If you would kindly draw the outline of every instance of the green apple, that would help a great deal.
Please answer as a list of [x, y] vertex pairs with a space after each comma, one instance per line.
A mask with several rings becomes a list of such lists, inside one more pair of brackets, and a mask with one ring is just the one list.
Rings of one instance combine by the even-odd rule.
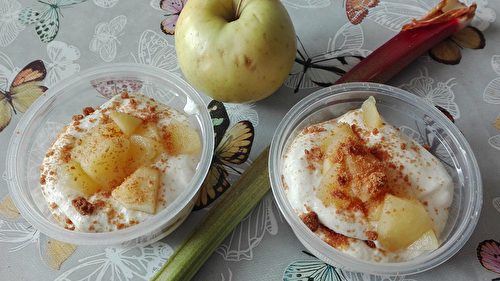
[[294, 28], [289, 15], [280, 0], [240, 0], [205, 0], [188, 0], [179, 17], [175, 30], [175, 45], [180, 67], [188, 81], [199, 90], [216, 100], [224, 102], [247, 102], [260, 100], [274, 93], [282, 84], [287, 77], [294, 63], [296, 52], [296, 40]]

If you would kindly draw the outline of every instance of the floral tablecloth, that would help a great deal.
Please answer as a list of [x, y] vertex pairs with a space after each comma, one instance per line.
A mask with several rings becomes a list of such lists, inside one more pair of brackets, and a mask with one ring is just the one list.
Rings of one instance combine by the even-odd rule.
[[[500, 250], [497, 243], [500, 239], [500, 124], [496, 124], [500, 111], [500, 19], [496, 16], [500, 11], [500, 2], [493, 0], [478, 0], [476, 16], [472, 23], [486, 37], [486, 46], [480, 50], [461, 48], [462, 58], [458, 65], [443, 65], [424, 55], [387, 83], [405, 89], [448, 111], [471, 145], [480, 166], [484, 189], [484, 204], [477, 228], [465, 246], [450, 260], [434, 269], [417, 275], [392, 277], [384, 277], [348, 272], [330, 266], [305, 253], [305, 249], [296, 238], [277, 208], [270, 192], [224, 241], [195, 276], [195, 280], [485, 280], [500, 279]], [[62, 79], [96, 65], [123, 62], [151, 65], [182, 76], [175, 53], [174, 36], [162, 32], [161, 22], [165, 19], [173, 20], [172, 11], [161, 10], [160, 0], [127, 1], [123, 0], [49, 0], [36, 2], [32, 0], [0, 0], [0, 87], [2, 94], [7, 91], [16, 75], [32, 61], [42, 60], [48, 74], [40, 84], [49, 88]], [[17, 212], [8, 193], [5, 160], [10, 137], [23, 114], [17, 110], [0, 135], [0, 280], [149, 280], [180, 244], [183, 239], [204, 215], [209, 207], [192, 213], [181, 227], [162, 240], [141, 248], [124, 248], [75, 246], [58, 243], [31, 227]], [[397, 33], [403, 24], [421, 16], [438, 2], [431, 0], [381, 0], [371, 8], [368, 3], [378, 1], [322, 0], [282, 0], [293, 20], [297, 34], [309, 56], [347, 50], [365, 56]], [[291, 75], [281, 88], [269, 98], [258, 102], [246, 104], [225, 104], [231, 124], [248, 119], [255, 128], [255, 137], [249, 160], [228, 170], [230, 183], [234, 181], [268, 145], [281, 118], [298, 100], [320, 88], [306, 79], [295, 94], [299, 75]], [[47, 20], [58, 24], [58, 32], [54, 38], [50, 30], [37, 33], [34, 24], [25, 24], [36, 19], [19, 20], [22, 11], [36, 5], [40, 6], [31, 10], [50, 10]], [[348, 21], [346, 14], [346, 2], [364, 3], [367, 13], [362, 22], [356, 25]], [[292, 274], [299, 269], [307, 273], [300, 278]], [[13, 110], [3, 106], [2, 111]], [[204, 97], [208, 105], [210, 98]]]

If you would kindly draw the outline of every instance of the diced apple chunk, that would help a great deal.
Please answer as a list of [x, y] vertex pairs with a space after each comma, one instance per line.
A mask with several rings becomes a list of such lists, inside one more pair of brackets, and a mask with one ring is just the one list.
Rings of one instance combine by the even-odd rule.
[[146, 122], [148, 123], [144, 123], [137, 127], [137, 129], [132, 133], [135, 135], [139, 135], [160, 142], [161, 140], [160, 132], [154, 123]]
[[336, 151], [340, 143], [344, 143], [348, 141], [349, 138], [355, 138], [357, 137], [352, 130], [351, 126], [349, 124], [345, 123], [338, 123], [338, 125], [333, 129], [331, 134], [326, 138], [322, 141], [322, 146], [325, 147], [325, 152], [332, 152]]
[[374, 204], [369, 206], [371, 207], [369, 210], [368, 219], [371, 221], [379, 221], [380, 219], [381, 214], [383, 206], [380, 204], [378, 205]]
[[79, 163], [73, 160], [69, 160], [71, 162], [60, 165], [57, 170], [57, 173], [59, 177], [59, 181], [60, 185], [75, 190], [79, 191], [86, 195], [91, 195], [97, 192], [101, 189], [101, 186], [93, 180], [84, 172]]
[[160, 174], [158, 170], [154, 168], [146, 166], [140, 166], [135, 172], [125, 179], [123, 183], [112, 191], [113, 198], [126, 208], [132, 210], [140, 211], [152, 214], [156, 213], [156, 205], [160, 179]]
[[127, 174], [131, 174], [133, 172], [139, 167], [149, 162], [159, 156], [163, 152], [163, 148], [160, 142], [149, 138], [138, 135], [132, 135], [129, 140], [130, 142], [130, 146], [128, 152], [128, 157], [126, 166]]
[[103, 188], [103, 191], [109, 191], [114, 187], [118, 186], [122, 182], [126, 175], [124, 168], [127, 159], [130, 142], [113, 122], [108, 124], [100, 125], [93, 128], [85, 135], [81, 138], [81, 143], [75, 147], [73, 157], [81, 166], [86, 173]]
[[370, 152], [361, 139], [356, 135], [348, 124], [340, 123], [335, 129], [331, 135], [324, 140], [324, 144], [329, 144], [326, 148], [322, 172], [330, 171], [332, 166], [336, 164], [341, 164], [342, 168], [342, 178], [338, 178], [344, 180], [344, 185], [343, 189], [349, 190], [354, 198], [359, 198], [363, 202], [367, 202], [373, 197], [384, 191], [387, 186], [387, 179], [386, 170], [384, 164], [373, 155]]
[[410, 251], [429, 251], [437, 249], [439, 247], [439, 243], [433, 229], [429, 229], [428, 231], [424, 233], [421, 237], [411, 244], [407, 249]]
[[137, 127], [143, 123], [143, 120], [134, 116], [121, 112], [115, 112], [117, 111], [110, 113], [110, 117], [118, 126], [124, 134], [126, 137], [130, 137]]
[[382, 125], [382, 121], [379, 113], [376, 107], [376, 102], [373, 96], [371, 96], [366, 100], [364, 101], [361, 108], [363, 113], [363, 120], [366, 125], [369, 129], [377, 129], [381, 127]]
[[171, 155], [186, 154], [192, 154], [198, 151], [201, 147], [201, 142], [199, 138], [198, 133], [192, 128], [174, 119], [173, 119], [167, 127], [165, 128], [163, 136], [165, 150]]
[[324, 161], [322, 169], [323, 173], [329, 171], [332, 165], [338, 161], [338, 153], [337, 153], [339, 146], [348, 142], [350, 138], [357, 138], [357, 137], [352, 130], [349, 124], [345, 123], [341, 123], [333, 130], [332, 134], [324, 139], [321, 146], [324, 147]]
[[411, 199], [396, 197], [392, 195], [387, 195], [384, 200], [384, 204], [377, 229], [378, 235], [378, 239], [383, 249], [391, 252], [406, 248], [413, 243], [429, 230], [433, 228], [433, 222], [423, 206], [417, 199]]
[[92, 128], [82, 137], [82, 141], [84, 141], [89, 140], [87, 141], [95, 140], [99, 138], [125, 137], [123, 133], [116, 123], [112, 122], [111, 123], [103, 124], [98, 125]]
[[317, 189], [315, 196], [323, 202], [326, 207], [335, 206], [339, 208], [346, 208], [350, 203], [353, 199], [351, 198], [352, 194], [350, 190], [349, 186], [345, 186], [348, 181], [345, 174], [343, 174], [342, 168], [340, 164], [335, 163], [331, 167], [323, 176]]

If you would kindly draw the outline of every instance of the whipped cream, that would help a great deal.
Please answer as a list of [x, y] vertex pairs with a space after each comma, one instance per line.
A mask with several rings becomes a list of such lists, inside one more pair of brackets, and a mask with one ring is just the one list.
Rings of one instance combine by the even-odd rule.
[[[114, 231], [140, 223], [154, 216], [154, 214], [127, 209], [112, 197], [109, 192], [98, 192], [89, 196], [79, 191], [60, 184], [56, 171], [60, 165], [67, 162], [67, 157], [80, 138], [93, 127], [103, 123], [111, 112], [117, 111], [126, 113], [145, 120], [154, 115], [157, 120], [156, 125], [160, 131], [174, 119], [182, 123], [194, 128], [187, 116], [174, 109], [153, 100], [145, 96], [137, 94], [130, 94], [123, 96], [117, 95], [91, 113], [86, 116], [75, 115], [74, 121], [64, 127], [49, 149], [41, 167], [41, 188], [50, 210], [55, 217], [65, 228], [85, 232], [103, 232]], [[160, 170], [160, 183], [156, 208], [156, 213], [160, 212], [173, 202], [188, 185], [195, 172], [201, 156], [201, 152], [190, 154], [181, 154], [173, 156], [164, 152], [150, 165]], [[92, 214], [86, 215], [79, 213], [73, 205], [72, 200], [79, 197], [84, 197], [88, 202], [99, 206]]]
[[333, 205], [326, 206], [321, 200], [316, 197], [316, 192], [322, 178], [322, 170], [323, 162], [313, 155], [336, 127], [343, 123], [349, 124], [355, 133], [372, 153], [388, 167], [392, 167], [386, 172], [393, 186], [399, 186], [400, 192], [409, 194], [420, 201], [434, 223], [434, 230], [437, 237], [441, 233], [447, 221], [449, 209], [453, 195], [453, 184], [451, 178], [441, 163], [430, 153], [424, 148], [394, 127], [388, 124], [382, 118], [382, 127], [375, 130], [369, 130], [363, 121], [362, 109], [357, 109], [349, 112], [339, 118], [308, 127], [295, 138], [285, 153], [283, 163], [283, 181], [285, 188], [285, 192], [293, 208], [306, 224], [311, 213], [315, 213], [320, 224], [319, 230], [314, 232], [322, 239], [339, 250], [362, 259], [380, 262], [397, 262], [409, 260], [419, 255], [422, 251], [399, 250], [395, 252], [384, 251], [376, 239], [373, 239], [377, 229], [377, 221], [370, 221], [363, 212], [359, 211], [340, 210]]

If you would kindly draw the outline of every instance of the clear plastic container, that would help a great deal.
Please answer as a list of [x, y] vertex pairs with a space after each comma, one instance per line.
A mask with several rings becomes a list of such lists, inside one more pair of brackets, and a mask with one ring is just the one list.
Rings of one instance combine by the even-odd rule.
[[[472, 234], [478, 221], [482, 203], [482, 185], [480, 173], [474, 154], [464, 137], [454, 124], [436, 108], [421, 98], [400, 89], [385, 85], [370, 83], [350, 83], [338, 85], [320, 90], [308, 96], [295, 105], [286, 115], [278, 127], [271, 144], [269, 160], [270, 179], [273, 193], [280, 210], [302, 244], [313, 254], [327, 263], [347, 270], [377, 275], [407, 275], [426, 271], [443, 263], [459, 251]], [[339, 251], [321, 240], [303, 223], [290, 204], [285, 194], [282, 181], [282, 172], [283, 154], [296, 136], [307, 126], [338, 117], [350, 110], [359, 108], [370, 95], [376, 99], [378, 110], [388, 123], [398, 128], [403, 127], [412, 132], [425, 132], [421, 139], [426, 145], [429, 140], [435, 143], [431, 145], [437, 149], [433, 152], [446, 162], [446, 167], [454, 182], [454, 195], [448, 220], [443, 232], [438, 238], [440, 245], [438, 249], [424, 253], [410, 261], [394, 263], [380, 263], [359, 259]]]
[[[180, 225], [187, 217], [192, 209], [199, 189], [209, 169], [213, 153], [214, 142], [212, 121], [205, 104], [198, 93], [186, 82], [173, 74], [154, 67], [137, 64], [115, 64], [88, 69], [62, 81], [52, 87], [29, 108], [18, 124], [8, 147], [7, 158], [7, 173], [9, 190], [15, 204], [21, 214], [32, 226], [48, 236], [61, 241], [78, 245], [137, 246], [151, 243], [164, 237]], [[187, 187], [171, 205], [146, 221], [128, 228], [108, 233], [87, 233], [69, 230], [60, 226], [49, 210], [40, 189], [40, 166], [49, 147], [59, 132], [63, 125], [70, 123], [74, 114], [81, 114], [83, 108], [88, 106], [97, 107], [108, 100], [104, 95], [110, 95], [109, 90], [113, 91], [114, 86], [118, 94], [124, 91], [133, 91], [145, 95], [187, 114], [197, 128], [202, 144], [202, 155], [194, 176]], [[107, 93], [102, 89], [108, 89]]]

